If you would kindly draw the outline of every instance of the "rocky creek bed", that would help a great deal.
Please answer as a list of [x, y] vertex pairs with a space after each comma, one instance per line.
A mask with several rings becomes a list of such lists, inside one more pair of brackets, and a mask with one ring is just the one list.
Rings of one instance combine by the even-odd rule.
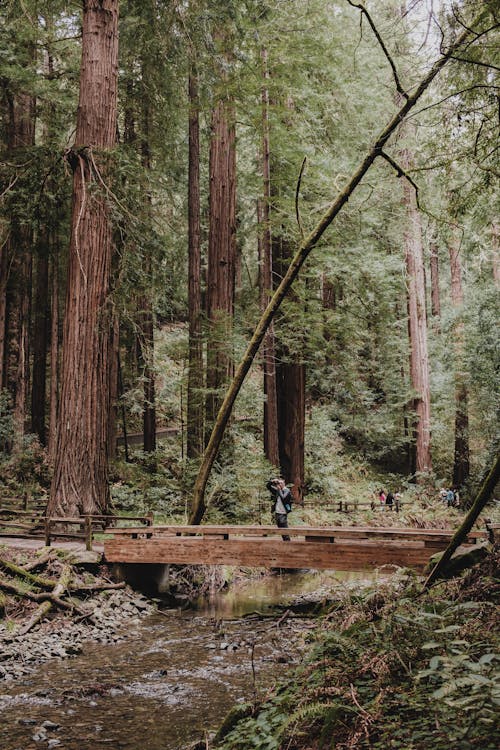
[[[323, 598], [329, 587], [312, 574], [301, 576], [257, 576], [252, 580], [239, 579], [230, 587], [194, 602], [189, 610], [183, 605], [164, 609], [165, 602], [152, 601], [128, 587], [104, 591], [88, 591], [78, 597], [79, 605], [92, 617], [57, 609], [23, 636], [19, 632], [40, 604], [9, 596], [6, 606], [6, 619], [0, 625], [0, 747], [4, 750], [38, 750], [43, 747], [76, 750], [104, 747], [137, 749], [144, 746], [146, 735], [148, 750], [179, 750], [212, 735], [234, 704], [264, 697], [274, 682], [300, 661], [317, 622], [294, 612], [294, 602], [301, 612], [315, 607], [314, 589]], [[108, 584], [106, 569], [90, 570], [75, 566], [72, 586]], [[43, 575], [56, 578], [65, 560], [44, 567]], [[184, 570], [180, 576], [189, 589], [189, 578]], [[29, 565], [31, 557], [16, 561]]]
[[[152, 614], [156, 609], [156, 603], [126, 585], [113, 583], [106, 567], [86, 562], [80, 563], [70, 556], [56, 552], [5, 549], [1, 551], [1, 568], [0, 587], [5, 593], [2, 600], [3, 617], [0, 621], [0, 680], [10, 681], [29, 674], [40, 664], [55, 657], [64, 658], [81, 653], [84, 642], [89, 641], [104, 644], [116, 643], [127, 638], [145, 616]], [[66, 590], [52, 599], [61, 606], [45, 606], [51, 599], [44, 599], [43, 591], [50, 597], [50, 581], [56, 582], [63, 569], [68, 573]], [[44, 610], [39, 621], [33, 622], [42, 606]]]

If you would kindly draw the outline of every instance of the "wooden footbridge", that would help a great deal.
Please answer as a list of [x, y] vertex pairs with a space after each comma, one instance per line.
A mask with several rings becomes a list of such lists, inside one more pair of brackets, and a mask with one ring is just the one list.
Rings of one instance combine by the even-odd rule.
[[[444, 530], [372, 527], [297, 527], [284, 530], [271, 526], [216, 526], [212, 525], [192, 526], [158, 525], [146, 527], [106, 529], [106, 533], [113, 536], [104, 541], [104, 556], [109, 563], [154, 563], [261, 566], [294, 569], [304, 568], [358, 571], [387, 565], [409, 567], [421, 573], [432, 554], [447, 547], [454, 532]], [[469, 534], [465, 548], [486, 539], [486, 533], [477, 531]], [[290, 540], [282, 539], [284, 533]]]

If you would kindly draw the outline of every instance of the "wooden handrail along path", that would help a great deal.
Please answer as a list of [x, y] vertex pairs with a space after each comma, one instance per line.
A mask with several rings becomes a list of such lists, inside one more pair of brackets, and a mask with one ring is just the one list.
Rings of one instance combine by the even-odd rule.
[[35, 512], [23, 511], [0, 508], [0, 537], [10, 537], [36, 539], [43, 538], [46, 546], [51, 546], [52, 541], [56, 539], [71, 539], [83, 541], [87, 550], [91, 550], [95, 533], [107, 533], [110, 528], [117, 529], [122, 522], [130, 523], [132, 522], [145, 524], [142, 528], [153, 525], [153, 513], [143, 516], [128, 516], [89, 514], [73, 517], [56, 517], [43, 515]]
[[[106, 530], [113, 537], [104, 541], [104, 554], [107, 562], [128, 563], [154, 563], [263, 566], [293, 569], [304, 568], [358, 571], [387, 565], [409, 567], [421, 573], [433, 553], [446, 548], [454, 532], [435, 529], [412, 529], [376, 527], [297, 527], [284, 530], [273, 526], [190, 526], [158, 525], [145, 528], [115, 528]], [[471, 532], [467, 540], [468, 546], [486, 538], [484, 532]], [[289, 542], [282, 539], [283, 533], [290, 537]]]

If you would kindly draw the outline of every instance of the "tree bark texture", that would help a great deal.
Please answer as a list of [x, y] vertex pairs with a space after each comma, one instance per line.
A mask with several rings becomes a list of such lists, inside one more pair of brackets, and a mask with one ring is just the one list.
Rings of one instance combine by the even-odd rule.
[[59, 385], [59, 278], [58, 259], [59, 255], [57, 242], [53, 247], [51, 262], [51, 320], [50, 343], [50, 393], [48, 449], [50, 463], [54, 463], [57, 433], [58, 397]]
[[[29, 224], [23, 222], [14, 205], [10, 213], [9, 235], [5, 248], [5, 260], [2, 271], [7, 275], [2, 285], [5, 296], [1, 304], [3, 315], [3, 329], [0, 333], [0, 352], [3, 351], [3, 384], [12, 394], [15, 440], [19, 440], [24, 434], [28, 419], [30, 360], [30, 326], [32, 271], [32, 230]], [[25, 151], [35, 144], [35, 100], [30, 94], [18, 93], [9, 97], [8, 138], [7, 144], [12, 161], [25, 158]]]
[[35, 294], [33, 316], [33, 365], [31, 403], [31, 431], [37, 435], [42, 445], [46, 444], [46, 426], [45, 422], [46, 404], [46, 377], [48, 342], [48, 324], [50, 319], [49, 310], [49, 232], [42, 231], [38, 245], [38, 250], [35, 261]]
[[295, 504], [303, 503], [304, 479], [305, 416], [305, 396], [306, 374], [305, 364], [300, 362], [291, 362], [289, 363], [279, 363], [276, 368], [278, 399], [279, 453], [281, 471], [286, 480], [287, 484], [293, 485], [291, 489]]
[[200, 145], [198, 83], [196, 72], [192, 66], [188, 84], [189, 106], [188, 138], [189, 144], [188, 171], [188, 285], [189, 329], [189, 354], [187, 400], [187, 442], [186, 449], [188, 458], [196, 458], [202, 454], [204, 435], [203, 423], [204, 419], [204, 392], [202, 331], [201, 266], [200, 173]]
[[115, 143], [117, 98], [118, 0], [85, 0], [83, 9], [82, 57], [75, 143], [70, 159], [73, 170], [73, 197], [67, 291], [64, 322], [60, 404], [54, 474], [48, 508], [48, 514], [65, 516], [83, 513], [106, 513], [109, 507], [108, 466], [108, 436], [110, 405], [109, 383], [111, 311], [107, 308], [112, 258], [112, 232], [104, 185], [106, 180], [106, 162]]
[[470, 468], [468, 402], [467, 376], [465, 371], [464, 340], [464, 327], [463, 316], [464, 298], [462, 284], [462, 273], [460, 255], [460, 245], [461, 233], [456, 229], [452, 235], [449, 245], [449, 249], [452, 302], [456, 317], [453, 332], [455, 402], [455, 435], [454, 450], [453, 483], [455, 487], [462, 487], [469, 478]]
[[[408, 311], [409, 319], [410, 371], [411, 386], [414, 392], [413, 405], [415, 416], [414, 430], [415, 440], [415, 467], [417, 480], [432, 470], [431, 450], [430, 393], [429, 358], [428, 354], [427, 333], [426, 298], [421, 221], [414, 189], [406, 179], [403, 183], [403, 199], [407, 214], [407, 225], [404, 237]], [[402, 154], [403, 167], [408, 167], [412, 161], [406, 149]]]
[[449, 60], [475, 32], [471, 29], [479, 22], [476, 18], [456, 39], [439, 59], [435, 61], [425, 76], [386, 125], [376, 138], [359, 165], [310, 233], [303, 238], [284, 276], [257, 324], [250, 341], [224, 397], [203, 456], [193, 490], [193, 508], [190, 518], [190, 523], [197, 524], [201, 522], [206, 508], [204, 497], [207, 482], [235, 402], [242, 385], [250, 369], [267, 330], [306, 260], [326, 230], [348, 201], [376, 159], [380, 155], [391, 136], [404, 120], [434, 79]]
[[111, 333], [109, 378], [110, 378], [109, 388], [110, 394], [110, 414], [108, 431], [108, 451], [109, 459], [115, 460], [117, 456], [117, 439], [118, 417], [118, 401], [119, 397], [118, 378], [119, 347], [120, 341], [120, 329], [118, 312], [113, 312], [113, 320]]
[[[138, 326], [139, 330], [138, 363], [142, 370], [142, 375], [144, 382], [143, 420], [143, 448], [145, 452], [151, 452], [156, 450], [156, 414], [155, 391], [154, 350], [153, 272], [153, 262], [150, 248], [146, 248], [146, 256], [144, 260], [144, 268], [147, 287], [139, 300]], [[141, 158], [144, 169], [149, 171], [151, 167], [151, 149], [150, 142], [151, 114], [149, 100], [145, 97], [143, 101], [142, 112], [142, 121]], [[151, 215], [151, 195], [147, 191], [146, 196], [148, 214]], [[142, 61], [142, 78], [147, 79], [148, 66]]]
[[[264, 47], [261, 52], [263, 74], [264, 80], [262, 88], [262, 155], [263, 197], [259, 208], [260, 240], [259, 244], [260, 252], [260, 272], [259, 276], [260, 286], [260, 304], [261, 314], [266, 309], [273, 288], [272, 271], [273, 265], [270, 215], [271, 205], [270, 142], [269, 119], [269, 102], [268, 81], [269, 75], [267, 59], [267, 51]], [[267, 459], [273, 466], [278, 467], [280, 463], [278, 428], [278, 411], [275, 357], [275, 346], [274, 325], [272, 320], [264, 337], [262, 357], [264, 380], [264, 412], [263, 416], [264, 452]]]
[[438, 245], [434, 240], [430, 244], [430, 266], [431, 288], [431, 313], [435, 329], [439, 332], [440, 326], [441, 309], [440, 300], [439, 277], [439, 262]]
[[233, 371], [232, 340], [232, 324], [234, 308], [236, 229], [236, 172], [234, 106], [230, 100], [219, 100], [213, 108], [212, 115], [209, 167], [210, 180], [209, 191], [209, 232], [206, 307], [208, 326], [207, 349], [207, 378], [206, 420], [209, 425], [213, 424], [222, 400], [223, 391]]

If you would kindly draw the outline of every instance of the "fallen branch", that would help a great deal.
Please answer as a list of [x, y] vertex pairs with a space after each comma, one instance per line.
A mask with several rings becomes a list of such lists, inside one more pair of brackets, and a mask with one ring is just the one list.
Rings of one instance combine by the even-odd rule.
[[37, 558], [23, 566], [25, 571], [31, 571], [37, 568], [42, 567], [48, 562], [53, 555], [54, 551], [53, 549], [49, 549], [49, 550], [41, 555]]
[[472, 506], [460, 527], [456, 531], [449, 544], [436, 564], [428, 576], [424, 584], [424, 589], [427, 589], [440, 575], [459, 546], [464, 543], [475, 522], [491, 496], [500, 478], [500, 455], [497, 455], [496, 459], [489, 473], [483, 483], [476, 497]]
[[59, 600], [61, 595], [67, 588], [70, 582], [72, 574], [72, 568], [68, 565], [64, 565], [60, 577], [53, 590], [51, 599], [43, 602], [37, 609], [26, 625], [21, 628], [19, 632], [20, 635], [24, 635], [30, 631], [51, 609], [55, 598]]
[[[78, 614], [86, 617], [92, 615], [73, 601], [65, 601], [53, 592], [45, 592], [35, 593], [29, 590], [26, 590], [19, 585], [12, 581], [8, 581], [0, 576], [0, 589], [9, 593], [13, 593], [17, 596], [29, 599], [30, 601], [41, 602], [49, 601], [63, 609], [67, 610], [76, 611]], [[69, 590], [66, 587], [65, 591]]]
[[81, 585], [77, 584], [69, 586], [69, 590], [71, 593], [82, 592], [89, 592], [119, 589], [125, 588], [126, 584], [125, 582], [120, 582], [118, 583], [110, 583]]
[[32, 584], [40, 588], [54, 588], [58, 582], [38, 576], [31, 573], [25, 568], [17, 565], [0, 557], [0, 567], [19, 577], [23, 578]]

